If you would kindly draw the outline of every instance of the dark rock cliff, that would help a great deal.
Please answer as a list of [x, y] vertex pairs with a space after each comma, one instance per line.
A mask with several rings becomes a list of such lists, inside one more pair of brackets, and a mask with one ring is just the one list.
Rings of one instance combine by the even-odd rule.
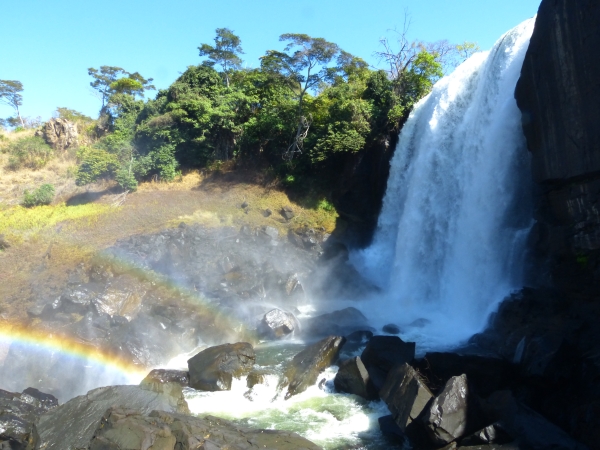
[[534, 31], [515, 94], [523, 119], [523, 127], [532, 156], [532, 176], [539, 187], [536, 216], [537, 222], [534, 238], [537, 254], [548, 262], [551, 281], [555, 286], [594, 294], [600, 284], [600, 40], [600, 0], [543, 0], [540, 5]]
[[398, 133], [392, 133], [384, 140], [374, 143], [346, 159], [342, 171], [338, 185], [333, 195], [337, 210], [346, 226], [340, 227], [346, 242], [353, 246], [364, 247], [370, 243], [374, 233], [385, 193], [390, 169], [390, 164], [398, 139]]

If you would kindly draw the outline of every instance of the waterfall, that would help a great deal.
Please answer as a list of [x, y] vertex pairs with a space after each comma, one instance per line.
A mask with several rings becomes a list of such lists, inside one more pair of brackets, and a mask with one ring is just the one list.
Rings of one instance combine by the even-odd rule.
[[[482, 329], [488, 316], [505, 296], [520, 286], [524, 262], [525, 242], [532, 220], [529, 178], [529, 156], [521, 127], [520, 114], [513, 96], [535, 20], [530, 19], [503, 35], [490, 51], [476, 54], [435, 85], [431, 93], [417, 104], [401, 132], [399, 142], [392, 160], [387, 189], [373, 242], [369, 248], [351, 254], [351, 261], [362, 274], [381, 288], [381, 292], [363, 309], [376, 322], [401, 324], [409, 337], [433, 348], [456, 344]], [[409, 324], [418, 319], [419, 329]]]

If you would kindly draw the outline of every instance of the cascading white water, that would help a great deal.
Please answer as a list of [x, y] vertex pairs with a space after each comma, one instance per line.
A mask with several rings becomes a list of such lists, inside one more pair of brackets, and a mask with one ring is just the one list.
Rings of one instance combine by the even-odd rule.
[[508, 293], [519, 286], [524, 262], [525, 240], [531, 224], [531, 205], [528, 186], [529, 158], [520, 122], [521, 115], [513, 95], [535, 20], [531, 18], [502, 36], [490, 52], [476, 54], [435, 85], [431, 94], [417, 105], [404, 126], [392, 161], [387, 190], [373, 243], [370, 247], [351, 255], [351, 261], [364, 275], [382, 288], [382, 294], [373, 299], [366, 312], [375, 322], [409, 324], [416, 319], [425, 318], [426, 328], [406, 328], [409, 337], [430, 348], [456, 344], [482, 329], [489, 314]]

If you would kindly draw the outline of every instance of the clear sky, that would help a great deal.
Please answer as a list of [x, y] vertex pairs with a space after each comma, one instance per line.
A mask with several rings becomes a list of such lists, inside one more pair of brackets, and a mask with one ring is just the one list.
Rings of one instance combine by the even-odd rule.
[[[92, 93], [87, 68], [104, 65], [119, 66], [130, 72], [138, 71], [147, 78], [152, 77], [157, 88], [167, 88], [187, 66], [200, 63], [197, 47], [203, 43], [213, 44], [216, 27], [228, 27], [241, 37], [245, 63], [250, 67], [258, 67], [260, 58], [267, 49], [283, 49], [277, 37], [284, 33], [304, 33], [329, 40], [373, 65], [378, 65], [372, 53], [379, 49], [379, 38], [394, 35], [387, 30], [403, 27], [404, 11], [408, 10], [411, 20], [409, 35], [410, 40], [436, 41], [446, 39], [452, 42], [475, 41], [486, 51], [506, 31], [536, 14], [540, 0], [253, 0], [207, 1], [203, 0], [105, 0], [98, 2], [75, 0], [5, 0], [1, 4], [0, 47], [0, 79], [19, 80], [24, 84], [22, 115], [47, 119], [58, 106], [68, 107], [96, 118], [101, 103]], [[8, 117], [13, 113], [10, 107], [0, 105], [0, 117]]]

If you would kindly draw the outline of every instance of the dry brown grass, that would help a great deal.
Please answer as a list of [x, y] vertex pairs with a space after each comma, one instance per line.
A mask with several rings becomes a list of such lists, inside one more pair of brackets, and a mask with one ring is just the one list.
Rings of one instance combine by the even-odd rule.
[[55, 187], [57, 201], [61, 201], [74, 193], [84, 190], [76, 186], [74, 178], [76, 163], [75, 153], [73, 150], [65, 151], [55, 155], [53, 159], [43, 168], [36, 170], [29, 169], [13, 170], [8, 168], [9, 155], [3, 152], [10, 142], [34, 135], [35, 130], [27, 130], [16, 133], [3, 133], [4, 139], [0, 138], [0, 206], [15, 205], [22, 202], [24, 190], [33, 190], [44, 184], [51, 184]]

